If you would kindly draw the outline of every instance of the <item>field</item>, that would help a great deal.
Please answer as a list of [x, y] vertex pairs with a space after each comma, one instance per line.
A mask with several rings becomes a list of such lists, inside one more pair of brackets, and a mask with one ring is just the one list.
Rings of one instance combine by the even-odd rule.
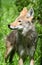
[[[39, 21], [41, 21], [42, 19], [41, 17], [42, 15], [41, 15], [42, 12], [40, 12], [40, 15], [38, 10], [39, 10], [39, 6], [40, 6], [38, 0], [37, 1], [35, 0], [35, 3], [32, 3], [31, 0], [30, 0], [30, 2], [27, 3], [31, 3], [29, 5], [23, 5], [24, 0], [23, 0], [23, 2], [22, 1], [19, 1], [19, 0], [15, 1], [15, 0], [1, 0], [1, 8], [0, 8], [0, 13], [1, 15], [0, 16], [1, 16], [1, 21], [0, 21], [0, 65], [10, 65], [8, 62], [6, 64], [4, 59], [5, 50], [7, 49], [5, 48], [5, 40], [7, 35], [12, 31], [8, 28], [8, 24], [14, 21], [19, 14], [21, 10], [25, 6], [29, 9], [32, 5], [34, 9], [36, 14], [35, 14], [35, 23], [34, 24], [35, 24], [36, 30], [37, 30], [38, 34], [39, 37], [38, 37], [37, 48], [36, 48], [36, 51], [34, 56], [34, 59], [35, 59], [35, 65], [42, 65], [40, 64], [41, 62], [40, 60], [41, 60], [41, 46], [42, 46], [41, 42], [42, 43], [42, 24], [39, 23]], [[18, 65], [18, 60], [19, 60], [19, 57], [16, 52], [14, 58], [13, 58], [13, 63], [11, 65]], [[24, 65], [29, 65], [29, 62], [30, 62], [29, 57], [27, 57], [27, 59], [25, 60]], [[19, 5], [18, 4], [16, 4], [17, 2], [19, 3]], [[22, 5], [20, 3], [22, 3]], [[35, 4], [35, 3], [37, 3]], [[36, 8], [36, 7], [38, 7]], [[40, 1], [40, 0], [39, 1]], [[18, 1], [19, 1], [19, 2]], [[24, 3], [25, 4], [25, 3]], [[37, 4], [38, 3], [38, 4]], [[18, 5], [18, 6], [17, 5]], [[40, 10], [41, 11], [41, 10]], [[39, 18], [39, 19], [38, 19]]]

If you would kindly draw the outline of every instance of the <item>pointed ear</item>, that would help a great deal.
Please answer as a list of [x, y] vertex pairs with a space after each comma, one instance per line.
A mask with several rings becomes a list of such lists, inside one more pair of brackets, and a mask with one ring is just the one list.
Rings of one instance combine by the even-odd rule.
[[28, 11], [26, 7], [25, 6], [21, 12], [20, 11], [20, 16], [25, 16], [27, 12]]
[[28, 12], [27, 15], [27, 17], [33, 17], [34, 15], [34, 11], [32, 7]]

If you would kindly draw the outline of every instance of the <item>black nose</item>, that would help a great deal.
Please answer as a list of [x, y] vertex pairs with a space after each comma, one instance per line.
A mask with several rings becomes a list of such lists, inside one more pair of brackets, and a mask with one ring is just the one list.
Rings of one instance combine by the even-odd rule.
[[10, 25], [7, 26], [10, 28]]

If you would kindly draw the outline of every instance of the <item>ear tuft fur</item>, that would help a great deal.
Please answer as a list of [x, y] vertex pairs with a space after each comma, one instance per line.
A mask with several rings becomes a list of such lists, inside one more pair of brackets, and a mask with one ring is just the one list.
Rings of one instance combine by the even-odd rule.
[[28, 12], [27, 15], [27, 17], [33, 16], [32, 17], [34, 16], [34, 11], [32, 7]]
[[25, 6], [21, 12], [20, 11], [20, 16], [25, 16], [26, 15], [28, 11], [26, 7]]

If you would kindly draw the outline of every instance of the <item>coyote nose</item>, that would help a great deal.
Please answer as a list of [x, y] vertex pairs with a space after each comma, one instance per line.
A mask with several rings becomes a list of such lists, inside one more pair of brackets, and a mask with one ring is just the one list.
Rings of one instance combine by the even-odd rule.
[[10, 25], [7, 26], [10, 28]]

